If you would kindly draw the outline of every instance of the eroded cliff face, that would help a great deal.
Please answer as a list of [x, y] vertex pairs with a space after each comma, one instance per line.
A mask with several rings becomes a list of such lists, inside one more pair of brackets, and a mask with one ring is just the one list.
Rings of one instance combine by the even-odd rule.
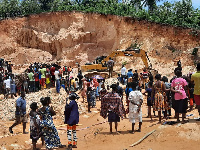
[[[93, 61], [98, 56], [110, 54], [112, 50], [127, 48], [131, 43], [137, 39], [138, 42], [143, 44], [141, 48], [148, 52], [153, 67], [163, 74], [166, 68], [170, 68], [167, 71], [169, 74], [173, 72], [175, 61], [181, 59], [184, 66], [183, 71], [189, 71], [194, 69], [193, 62], [191, 58], [192, 48], [198, 46], [200, 42], [200, 36], [195, 36], [192, 34], [190, 29], [177, 28], [169, 26], [142, 21], [138, 21], [128, 17], [121, 17], [108, 15], [108, 16], [97, 14], [88, 14], [77, 12], [54, 12], [52, 13], [45, 13], [37, 15], [32, 15], [28, 17], [6, 20], [0, 22], [1, 31], [0, 32], [0, 57], [12, 60], [13, 63], [17, 64], [21, 64], [40, 61], [45, 62], [60, 60], [65, 65], [75, 65], [76, 61], [82, 64]], [[115, 69], [119, 70], [123, 61], [128, 61], [127, 68], [140, 69], [144, 67], [141, 58], [128, 58], [123, 57], [115, 59], [116, 63]]]

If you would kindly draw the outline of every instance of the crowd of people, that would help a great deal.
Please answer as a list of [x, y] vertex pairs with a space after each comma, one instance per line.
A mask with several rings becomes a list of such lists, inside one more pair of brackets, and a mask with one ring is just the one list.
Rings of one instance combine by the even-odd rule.
[[82, 87], [82, 80], [83, 76], [80, 70], [77, 78], [73, 79], [75, 78], [71, 75], [73, 73], [73, 69], [70, 65], [69, 67], [65, 66], [61, 67], [60, 65], [53, 63], [55, 64], [47, 64], [35, 63], [30, 65], [23, 73], [19, 74], [13, 74], [12, 71], [12, 65], [6, 61], [1, 61], [0, 66], [0, 94], [3, 94], [6, 99], [11, 95], [11, 98], [14, 98], [17, 94], [20, 95], [20, 93], [24, 91], [25, 93], [36, 92], [47, 88], [51, 88], [56, 86], [56, 89], [57, 93], [60, 93], [60, 88], [63, 87], [68, 94], [71, 91], [76, 91], [80, 88]]
[[[30, 65], [23, 76], [23, 78], [20, 78], [21, 84], [20, 88], [17, 83], [15, 90], [21, 93], [21, 97], [16, 100], [16, 121], [9, 129], [10, 133], [13, 133], [12, 128], [22, 122], [23, 124], [23, 133], [26, 134], [26, 122], [27, 122], [25, 93], [34, 92], [47, 88], [56, 86], [56, 92], [60, 93], [60, 88], [64, 88], [66, 92], [69, 96], [66, 103], [64, 115], [65, 115], [65, 122], [67, 125], [68, 149], [77, 148], [76, 125], [79, 121], [79, 117], [78, 106], [76, 100], [80, 97], [76, 94], [80, 94], [83, 103], [87, 102], [88, 112], [89, 114], [92, 108], [96, 107], [96, 101], [101, 101], [101, 109], [100, 114], [103, 118], [107, 118], [110, 125], [110, 133], [113, 133], [112, 124], [114, 121], [116, 133], [120, 133], [117, 128], [121, 118], [128, 118], [132, 125], [130, 133], [135, 133], [135, 123], [139, 121], [139, 128], [138, 132], [141, 132], [142, 126], [142, 115], [143, 95], [146, 96], [148, 109], [148, 118], [152, 119], [152, 110], [153, 108], [154, 118], [157, 111], [158, 113], [158, 123], [162, 123], [162, 113], [164, 119], [167, 119], [173, 115], [171, 109], [175, 110], [174, 116], [180, 123], [179, 114], [182, 114], [182, 123], [186, 123], [186, 113], [194, 109], [194, 103], [195, 103], [200, 116], [200, 82], [200, 64], [197, 64], [197, 72], [188, 74], [187, 76], [182, 75], [182, 68], [179, 61], [178, 67], [174, 71], [175, 75], [169, 82], [167, 77], [159, 74], [153, 75], [144, 68], [143, 72], [139, 75], [136, 69], [134, 74], [130, 68], [127, 73], [126, 70], [125, 65], [122, 66], [121, 73], [117, 78], [118, 82], [111, 85], [105, 86], [105, 79], [96, 77], [89, 78], [82, 75], [81, 70], [78, 71], [77, 77], [72, 77], [73, 68], [69, 67], [64, 67], [62, 68], [58, 65], [54, 64], [50, 65], [35, 63]], [[35, 102], [31, 104], [30, 121], [30, 135], [33, 145], [33, 149], [36, 149], [36, 142], [41, 137], [43, 145], [45, 142], [47, 150], [56, 147], [63, 147], [52, 119], [55, 114], [55, 112], [50, 105], [51, 101], [49, 97], [45, 97], [40, 100], [43, 106], [44, 107], [38, 109], [37, 104]], [[14, 79], [8, 72], [8, 79], [15, 83], [18, 81], [14, 74]], [[124, 90], [119, 84], [126, 85]], [[28, 86], [23, 85], [26, 80]], [[110, 77], [112, 77], [112, 70], [110, 73]], [[114, 62], [110, 60], [113, 66]], [[10, 89], [5, 91], [9, 93]], [[68, 99], [71, 101], [68, 103]]]

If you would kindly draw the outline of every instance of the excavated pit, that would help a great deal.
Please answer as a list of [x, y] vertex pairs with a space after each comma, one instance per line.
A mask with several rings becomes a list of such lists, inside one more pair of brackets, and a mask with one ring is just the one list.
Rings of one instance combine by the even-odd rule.
[[[177, 60], [181, 59], [183, 66], [183, 72], [187, 73], [194, 70], [194, 61], [191, 54], [194, 47], [199, 46], [200, 36], [195, 36], [191, 34], [191, 29], [186, 29], [179, 27], [175, 27], [143, 21], [138, 21], [129, 17], [123, 17], [108, 15], [93, 14], [89, 13], [88, 14], [79, 12], [54, 12], [50, 13], [43, 13], [22, 18], [10, 19], [1, 21], [0, 24], [1, 31], [0, 32], [0, 57], [10, 60], [15, 64], [15, 69], [19, 69], [23, 64], [27, 64], [35, 62], [47, 62], [60, 60], [63, 65], [74, 66], [77, 61], [82, 65], [88, 62], [92, 62], [97, 56], [108, 55], [114, 50], [119, 49], [126, 49], [131, 43], [137, 39], [138, 43], [142, 43], [141, 48], [148, 52], [149, 57], [152, 64], [153, 68], [158, 70], [162, 74], [166, 74], [170, 76], [173, 72]], [[133, 58], [119, 57], [114, 60], [116, 61], [115, 70], [119, 70], [123, 61], [127, 61], [127, 68], [131, 68], [141, 70], [144, 66], [140, 58]]]

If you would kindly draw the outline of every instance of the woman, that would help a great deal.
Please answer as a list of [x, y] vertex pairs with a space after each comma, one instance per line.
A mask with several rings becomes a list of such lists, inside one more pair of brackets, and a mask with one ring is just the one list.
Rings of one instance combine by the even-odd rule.
[[142, 120], [142, 110], [141, 106], [143, 102], [143, 96], [141, 92], [137, 90], [136, 89], [137, 83], [133, 82], [131, 85], [133, 92], [132, 90], [129, 94], [128, 100], [129, 98], [129, 120], [132, 124], [132, 129], [131, 133], [134, 133], [134, 128], [136, 120], [140, 121], [139, 122], [139, 130], [137, 131], [141, 132]]
[[154, 97], [154, 111], [158, 111], [159, 121], [160, 124], [161, 122], [161, 111], [164, 111], [164, 117], [167, 117], [167, 115], [166, 115], [168, 107], [165, 94], [166, 88], [164, 82], [161, 81], [161, 76], [160, 74], [156, 74], [155, 78], [156, 80], [152, 88], [151, 100], [152, 102]]
[[85, 78], [82, 79], [83, 83], [83, 87], [81, 91], [81, 95], [83, 99], [83, 104], [84, 102], [84, 100], [86, 96], [87, 88], [87, 82]]
[[50, 102], [51, 104], [50, 97], [44, 97], [46, 98], [41, 98], [41, 100], [40, 100], [43, 106], [43, 107], [39, 109], [38, 114], [40, 114], [41, 118], [41, 126], [43, 131], [44, 141], [45, 139], [46, 148], [47, 150], [51, 150], [56, 147], [57, 147], [61, 148], [65, 146], [61, 144], [60, 139], [58, 135], [58, 133], [53, 122], [53, 120], [52, 116], [56, 115], [56, 113], [53, 109], [53, 108], [49, 106]]
[[[63, 123], [67, 124], [67, 129], [68, 145], [68, 149], [77, 148], [77, 144], [76, 129], [76, 124], [78, 124], [79, 120], [79, 115], [77, 102], [74, 100], [78, 98], [77, 97], [76, 93], [71, 93], [69, 96], [70, 101], [69, 105], [66, 101], [65, 112], [64, 111], [65, 118], [65, 122]], [[72, 138], [72, 134], [73, 136], [73, 141]]]
[[175, 113], [177, 120], [177, 122], [180, 122], [179, 117], [179, 113], [182, 113], [182, 120], [183, 124], [185, 121], [184, 119], [188, 105], [187, 107], [187, 97], [186, 90], [187, 92], [186, 88], [187, 84], [186, 80], [182, 78], [182, 72], [179, 70], [178, 69], [175, 73], [177, 77], [177, 78], [174, 79], [171, 84], [171, 91], [175, 93], [174, 97], [175, 101]]

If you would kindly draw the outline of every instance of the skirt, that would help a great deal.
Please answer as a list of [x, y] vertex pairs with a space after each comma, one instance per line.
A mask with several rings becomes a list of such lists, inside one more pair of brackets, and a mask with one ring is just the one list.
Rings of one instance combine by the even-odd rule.
[[175, 101], [175, 113], [186, 113], [186, 111], [188, 107], [187, 97], [186, 99], [176, 100]]
[[109, 111], [108, 118], [108, 122], [120, 122], [120, 118], [119, 115], [118, 115], [115, 113], [111, 111]]

